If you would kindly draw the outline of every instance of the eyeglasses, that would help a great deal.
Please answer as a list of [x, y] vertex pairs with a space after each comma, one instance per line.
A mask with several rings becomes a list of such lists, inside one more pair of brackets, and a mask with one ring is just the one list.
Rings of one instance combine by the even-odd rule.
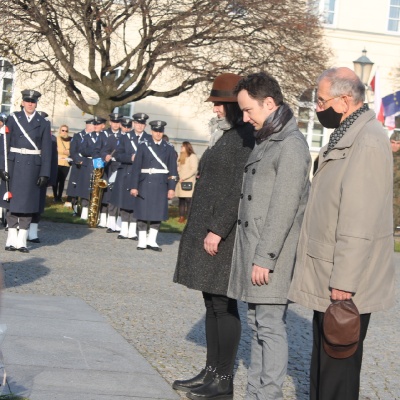
[[319, 108], [324, 108], [325, 104], [329, 101], [343, 96], [336, 96], [331, 98], [330, 98], [326, 100], [320, 99], [317, 100], [317, 104]]
[[61, 132], [68, 132], [68, 130], [62, 129], [61, 128]]
[[319, 108], [324, 108], [325, 104], [329, 101], [337, 98], [344, 97], [353, 97], [350, 95], [341, 95], [337, 96], [330, 98], [326, 100], [320, 99], [322, 98], [317, 99], [317, 104]]

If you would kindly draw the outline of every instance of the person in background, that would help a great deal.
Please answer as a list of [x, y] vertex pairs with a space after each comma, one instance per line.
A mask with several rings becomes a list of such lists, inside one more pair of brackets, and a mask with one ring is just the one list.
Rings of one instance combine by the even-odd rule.
[[[352, 70], [343, 67], [329, 69], [323, 72], [317, 80], [317, 99], [316, 114], [323, 127], [334, 129], [329, 138], [329, 143], [320, 150], [318, 168], [312, 180], [310, 194], [305, 212], [298, 245], [293, 278], [287, 298], [313, 311], [313, 333], [310, 375], [310, 400], [355, 400], [359, 399], [360, 376], [363, 353], [363, 343], [367, 333], [371, 313], [386, 310], [395, 304], [393, 245], [393, 173], [392, 154], [389, 140], [375, 114], [365, 103], [365, 86]], [[332, 302], [352, 299], [360, 314], [360, 333], [357, 349], [354, 354], [344, 358], [333, 357], [325, 351], [323, 324], [326, 310]]]
[[390, 137], [390, 140], [393, 157], [393, 228], [394, 234], [400, 225], [400, 129], [394, 132]]
[[67, 125], [61, 125], [59, 128], [58, 135], [56, 139], [57, 147], [58, 158], [58, 162], [57, 177], [55, 185], [52, 186], [54, 198], [54, 202], [62, 202], [62, 197], [64, 189], [65, 182], [68, 175], [70, 169], [70, 165], [69, 161], [70, 153], [71, 138], [69, 135], [69, 129]]
[[190, 214], [181, 238], [175, 272], [173, 281], [202, 292], [206, 311], [205, 325], [207, 348], [205, 367], [195, 377], [185, 380], [178, 380], [173, 383], [173, 389], [186, 391], [189, 399], [233, 399], [233, 375], [236, 356], [241, 334], [241, 324], [236, 300], [227, 297], [227, 292], [232, 261], [232, 257], [244, 166], [254, 146], [253, 127], [245, 122], [233, 90], [242, 77], [231, 73], [225, 73], [215, 78], [208, 101], [213, 103], [213, 110], [217, 117], [213, 122], [213, 140], [200, 160], [196, 188], [193, 195]]
[[[161, 222], [168, 219], [168, 200], [175, 196], [175, 190], [177, 174], [177, 169], [175, 153], [173, 146], [162, 139], [163, 134], [166, 123], [165, 121], [156, 120], [149, 123], [151, 128], [151, 138], [144, 140], [138, 144], [132, 167], [129, 185], [131, 195], [136, 197], [134, 205], [134, 216], [138, 222], [138, 243], [137, 250], [143, 250], [148, 249], [160, 252], [162, 251], [156, 241]], [[148, 222], [150, 224], [149, 235], [146, 235]]]
[[72, 138], [70, 144], [70, 157], [72, 160], [71, 172], [69, 178], [67, 189], [67, 196], [71, 199], [71, 203], [73, 210], [73, 216], [78, 216], [78, 185], [82, 171], [82, 166], [84, 158], [80, 152], [82, 147], [85, 142], [85, 136], [89, 135], [93, 132], [94, 128], [93, 119], [89, 119], [85, 121], [85, 129], [75, 134]]
[[[41, 214], [43, 214], [46, 206], [47, 186], [41, 188], [40, 199], [40, 207], [39, 212], [32, 214], [32, 218], [29, 227], [27, 241], [33, 243], [40, 243], [40, 240], [38, 236], [38, 226], [41, 219]], [[58, 157], [56, 137], [52, 133], [51, 137], [52, 141], [51, 169], [48, 185], [53, 187], [56, 183], [58, 170]], [[43, 111], [38, 111], [36, 112], [44, 118], [48, 120], [48, 114]]]
[[[0, 176], [2, 180], [8, 182], [12, 198], [6, 201], [1, 197], [0, 206], [8, 209], [7, 220], [9, 230], [5, 250], [10, 251], [19, 251], [23, 253], [28, 253], [27, 244], [28, 231], [32, 218], [32, 214], [40, 212], [41, 194], [42, 188], [46, 188], [50, 176], [52, 151], [52, 145], [50, 121], [36, 112], [37, 103], [41, 94], [34, 90], [23, 90], [22, 95], [22, 110], [11, 114], [7, 121], [8, 132], [7, 137], [7, 148], [4, 150], [4, 143], [0, 142]], [[3, 157], [6, 152], [7, 158]]]
[[179, 181], [176, 187], [176, 195], [179, 200], [179, 217], [178, 222], [183, 223], [186, 221], [190, 208], [191, 201], [195, 184], [198, 165], [198, 158], [194, 151], [190, 142], [186, 141], [182, 143], [180, 153], [178, 160], [178, 171]]

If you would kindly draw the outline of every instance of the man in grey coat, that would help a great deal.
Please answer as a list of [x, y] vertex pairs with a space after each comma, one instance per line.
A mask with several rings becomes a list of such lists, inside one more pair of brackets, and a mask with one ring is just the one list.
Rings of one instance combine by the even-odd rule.
[[287, 294], [292, 276], [299, 233], [308, 196], [311, 159], [305, 138], [299, 130], [291, 109], [283, 101], [282, 93], [278, 82], [270, 75], [261, 72], [244, 77], [236, 88], [239, 105], [243, 112], [243, 120], [252, 124], [255, 128], [256, 145], [245, 166], [234, 251], [228, 292], [228, 296], [248, 302], [248, 322], [253, 332], [246, 399], [283, 399], [282, 387], [286, 373], [288, 357], [288, 349], [286, 329]]

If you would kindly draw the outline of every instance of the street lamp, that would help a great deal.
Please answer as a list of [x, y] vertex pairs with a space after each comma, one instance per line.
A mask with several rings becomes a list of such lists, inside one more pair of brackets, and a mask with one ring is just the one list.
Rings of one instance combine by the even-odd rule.
[[354, 67], [354, 71], [366, 87], [367, 88], [368, 88], [369, 78], [371, 73], [372, 67], [374, 64], [366, 55], [367, 51], [364, 49], [362, 52], [362, 56], [357, 59], [358, 60], [353, 61]]

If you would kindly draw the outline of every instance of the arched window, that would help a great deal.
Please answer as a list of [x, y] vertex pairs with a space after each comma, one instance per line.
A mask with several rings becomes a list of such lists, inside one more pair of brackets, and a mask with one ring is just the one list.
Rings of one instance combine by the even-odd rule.
[[316, 107], [316, 88], [308, 89], [300, 96], [299, 100], [298, 123], [300, 131], [305, 135], [308, 144], [311, 151], [317, 151], [329, 141], [329, 135], [328, 130], [324, 129], [317, 117], [315, 109]]
[[13, 89], [14, 66], [8, 61], [0, 57], [0, 98], [1, 112], [9, 115], [11, 111]]

